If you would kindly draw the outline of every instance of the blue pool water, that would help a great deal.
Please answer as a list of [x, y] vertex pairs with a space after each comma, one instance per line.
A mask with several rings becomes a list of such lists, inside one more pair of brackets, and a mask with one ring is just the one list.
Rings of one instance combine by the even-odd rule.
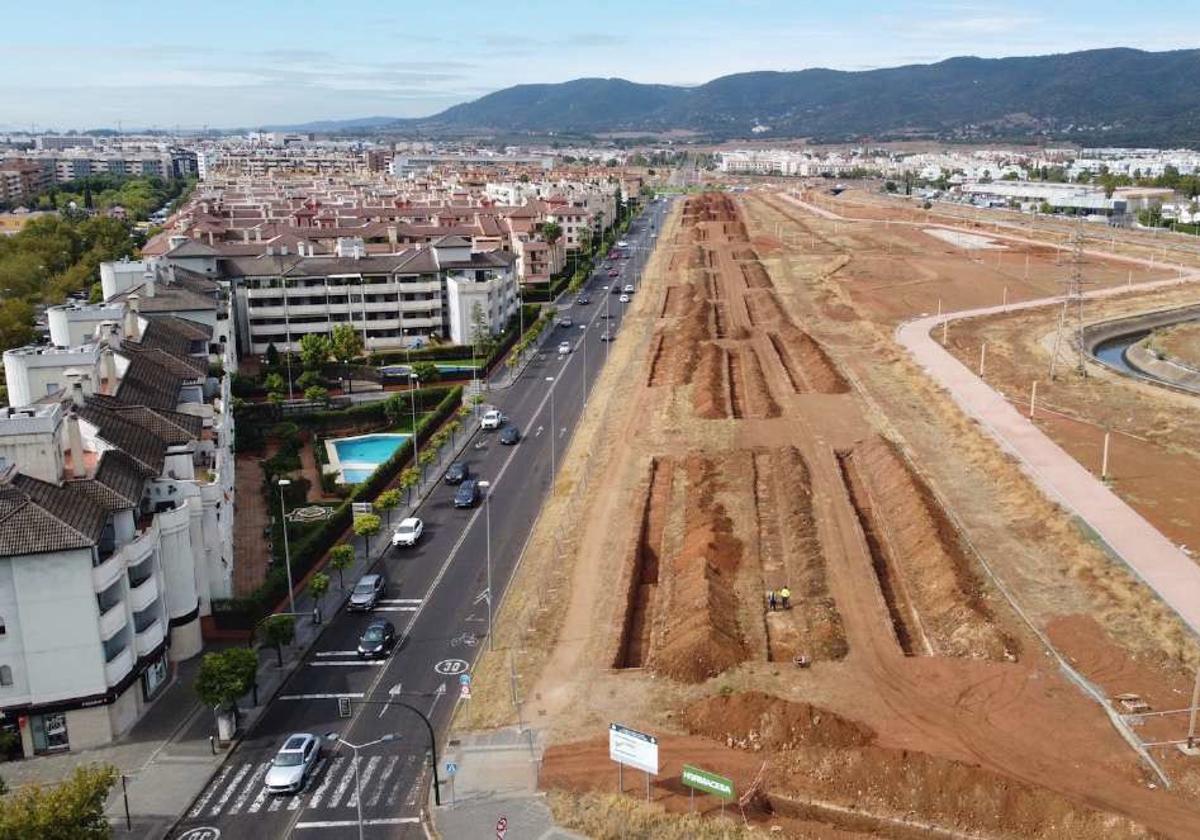
[[409, 436], [404, 434], [378, 434], [332, 441], [342, 464], [370, 464], [376, 466], [388, 460]]
[[373, 470], [359, 469], [342, 469], [343, 482], [347, 484], [356, 484], [364, 482], [368, 480], [373, 472]]

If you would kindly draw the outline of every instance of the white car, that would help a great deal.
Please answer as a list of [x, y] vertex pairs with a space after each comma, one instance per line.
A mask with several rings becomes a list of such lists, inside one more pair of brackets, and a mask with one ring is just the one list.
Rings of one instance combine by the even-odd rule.
[[557, 350], [558, 354], [562, 356], [569, 354], [572, 350], [571, 343], [567, 341], [564, 341], [559, 343]]
[[628, 294], [621, 294], [619, 297], [619, 303], [626, 303], [630, 302], [630, 298]]
[[410, 517], [401, 521], [392, 535], [392, 546], [397, 547], [410, 547], [415, 545], [423, 533], [423, 522], [420, 518]]
[[623, 292], [627, 294], [633, 294], [635, 290], [633, 284], [628, 284], [624, 286]]
[[272, 794], [298, 793], [302, 790], [320, 755], [320, 742], [316, 735], [305, 733], [297, 733], [289, 736], [274, 758], [264, 778], [264, 786]]
[[504, 418], [500, 411], [496, 409], [492, 409], [485, 412], [482, 417], [480, 423], [480, 428], [486, 430], [493, 429], [498, 429], [503, 423]]

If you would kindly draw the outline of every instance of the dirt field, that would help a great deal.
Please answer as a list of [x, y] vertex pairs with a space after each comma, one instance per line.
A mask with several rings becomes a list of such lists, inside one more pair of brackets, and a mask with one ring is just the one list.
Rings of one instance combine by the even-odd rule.
[[[810, 216], [772, 196], [691, 196], [671, 218], [586, 421], [566, 457], [562, 475], [500, 617], [499, 651], [482, 659], [463, 727], [529, 722], [549, 733], [542, 785], [574, 793], [615, 790], [617, 773], [607, 756], [606, 725], [614, 720], [658, 734], [664, 761], [650, 796], [672, 813], [688, 809], [678, 767], [688, 761], [736, 779], [746, 819], [793, 836], [930, 836], [1079, 837], [1196, 836], [1200, 810], [1186, 794], [1198, 778], [1185, 759], [1161, 756], [1176, 785], [1167, 792], [1111, 725], [1104, 711], [1064, 676], [1042, 645], [1045, 637], [1106, 691], [1140, 691], [1169, 706], [1182, 676], [1175, 668], [1189, 644], [1140, 591], [898, 354], [889, 336], [894, 321], [921, 312], [992, 303], [1007, 281], [1014, 300], [1055, 290], [1053, 256], [1029, 248], [1030, 278], [1023, 279], [1025, 253], [963, 249], [922, 231], [889, 224], [851, 226]], [[764, 593], [791, 588], [791, 609], [769, 611]], [[1096, 263], [1108, 283], [1128, 282], [1126, 267]], [[625, 784], [640, 794], [642, 778], [631, 770]], [[1014, 591], [1024, 613], [1017, 615], [1004, 594]], [[522, 703], [512, 708], [510, 672]]]
[[1200, 324], [1192, 323], [1184, 323], [1155, 332], [1151, 345], [1154, 349], [1159, 350], [1176, 363], [1194, 369], [1200, 369]]

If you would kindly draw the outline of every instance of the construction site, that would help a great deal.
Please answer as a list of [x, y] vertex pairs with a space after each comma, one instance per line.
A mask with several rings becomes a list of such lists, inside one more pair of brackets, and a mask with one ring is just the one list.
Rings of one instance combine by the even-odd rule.
[[[856, 189], [840, 194], [762, 186], [740, 193], [693, 193], [677, 201], [500, 611], [494, 649], [480, 657], [473, 700], [459, 709], [456, 728], [532, 727], [549, 746], [537, 758], [559, 822], [590, 836], [621, 836], [596, 813], [596, 795], [633, 797], [674, 815], [698, 809], [717, 837], [764, 830], [794, 837], [1200, 837], [1200, 757], [1187, 754], [1188, 709], [1200, 650], [1190, 622], [1087, 518], [1045, 491], [1020, 455], [912, 354], [905, 340], [934, 344], [955, 376], [978, 378], [1171, 542], [1167, 547], [1200, 546], [1200, 430], [1193, 395], [1131, 378], [1088, 359], [1059, 301], [1086, 282], [1088, 323], [1200, 302], [1192, 277], [1200, 267], [1200, 254], [1106, 229], [1082, 239], [1070, 226], [939, 212]], [[628, 768], [622, 783], [609, 756], [608, 727], [613, 721], [657, 736], [661, 767], [646, 783]], [[736, 799], [692, 798], [679, 777], [684, 764], [701, 765], [735, 781]], [[1185, 362], [1200, 355], [1194, 330], [1178, 324], [1150, 338], [1153, 351]], [[912, 319], [922, 319], [916, 339], [901, 335]], [[787, 588], [787, 608], [767, 597]]]

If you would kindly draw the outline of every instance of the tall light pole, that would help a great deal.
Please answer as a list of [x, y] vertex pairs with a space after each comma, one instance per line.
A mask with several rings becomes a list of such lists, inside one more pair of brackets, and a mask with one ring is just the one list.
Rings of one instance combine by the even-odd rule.
[[292, 483], [289, 479], [284, 478], [277, 481], [280, 495], [280, 508], [285, 554], [285, 562], [288, 584], [289, 612], [296, 613], [294, 601], [294, 586], [290, 561], [290, 552], [284, 496], [284, 488]]
[[492, 573], [491, 540], [490, 533], [490, 510], [491, 482], [486, 480], [479, 480], [477, 486], [485, 491], [486, 569], [487, 601], [487, 619], [488, 649], [494, 651]]
[[419, 458], [419, 443], [417, 431], [417, 427], [415, 405], [415, 395], [416, 389], [419, 379], [415, 373], [410, 370], [409, 377], [410, 392], [412, 411], [412, 425], [413, 457], [415, 466]]
[[359, 751], [371, 746], [396, 740], [398, 736], [394, 734], [388, 734], [369, 742], [359, 745], [352, 744], [338, 736], [336, 732], [329, 732], [326, 736], [328, 740], [337, 742], [353, 750], [353, 761], [355, 777], [358, 834], [359, 840], [363, 838], [363, 826], [361, 780], [359, 770]]
[[552, 383], [549, 390], [550, 396], [551, 430], [551, 443], [552, 471], [550, 483], [552, 488], [554, 482], [554, 478], [556, 473], [556, 443], [555, 439], [556, 435], [554, 402], [555, 378], [551, 376], [547, 376], [546, 381]]

